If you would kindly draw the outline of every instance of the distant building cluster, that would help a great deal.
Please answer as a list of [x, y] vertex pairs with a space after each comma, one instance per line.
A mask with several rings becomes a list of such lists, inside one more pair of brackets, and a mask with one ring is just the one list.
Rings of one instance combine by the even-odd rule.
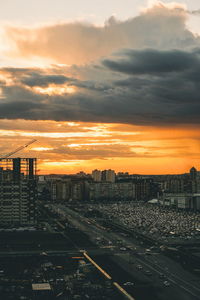
[[110, 169], [101, 171], [97, 170], [92, 171], [92, 175], [81, 172], [75, 175], [58, 175], [36, 176], [36, 158], [8, 158], [0, 160], [0, 224], [35, 224], [36, 220], [36, 206], [38, 195], [40, 200], [48, 202], [83, 202], [100, 202], [109, 203], [114, 202], [149, 201], [160, 204], [165, 207], [171, 207], [179, 209], [200, 210], [200, 173], [193, 166], [189, 173], [178, 175], [139, 175], [119, 172], [117, 175], [115, 171]]
[[123, 201], [142, 200], [146, 200], [154, 194], [153, 187], [153, 180], [148, 178], [132, 178], [118, 179], [118, 177], [113, 170], [106, 170], [102, 171], [94, 170], [91, 175], [87, 175], [83, 176], [83, 172], [73, 176], [58, 176], [54, 175], [44, 176], [40, 176], [39, 181], [39, 190], [41, 198], [49, 198], [53, 201]]
[[189, 173], [178, 175], [139, 175], [119, 172], [121, 173], [116, 174], [115, 171], [110, 169], [101, 171], [99, 170], [93, 170], [91, 174], [85, 174], [83, 171], [75, 175], [57, 175], [39, 176], [39, 194], [41, 199], [54, 202], [81, 201], [89, 201], [96, 202], [101, 201], [105, 202], [120, 201], [148, 201], [153, 199], [165, 206], [171, 206], [177, 208], [200, 210], [200, 179], [199, 172], [193, 167]]

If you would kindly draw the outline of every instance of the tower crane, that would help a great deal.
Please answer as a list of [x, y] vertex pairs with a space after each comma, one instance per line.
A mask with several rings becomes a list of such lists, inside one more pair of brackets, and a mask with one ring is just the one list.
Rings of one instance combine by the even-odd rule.
[[19, 147], [13, 151], [4, 155], [5, 156], [0, 157], [0, 161], [3, 159], [7, 158], [16, 153], [20, 151], [21, 150], [22, 150], [38, 140], [34, 139], [30, 141], [24, 145]]

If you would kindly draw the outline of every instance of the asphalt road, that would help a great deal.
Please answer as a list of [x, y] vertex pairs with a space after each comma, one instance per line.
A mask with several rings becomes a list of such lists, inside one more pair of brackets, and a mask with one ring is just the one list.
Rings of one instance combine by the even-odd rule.
[[[80, 215], [76, 212], [64, 206], [59, 205], [55, 205], [54, 208], [59, 208], [71, 224], [88, 235], [92, 241], [98, 243], [98, 247], [108, 250], [112, 256], [113, 261], [121, 268], [125, 269], [131, 277], [125, 280], [128, 282], [133, 282], [138, 280], [149, 286], [155, 287], [156, 293], [155, 299], [163, 300], [167, 300], [170, 298], [172, 300], [195, 300], [200, 299], [200, 290], [199, 286], [200, 282], [200, 278], [199, 278], [184, 270], [179, 264], [159, 253], [154, 253], [152, 250], [150, 255], [145, 254], [145, 247], [131, 237], [114, 231], [106, 231], [106, 229], [94, 221], [86, 218]], [[137, 294], [136, 300], [142, 299], [137, 291], [137, 285], [126, 286], [126, 290], [134, 296]], [[112, 276], [116, 275], [116, 270], [112, 273], [112, 268], [110, 271]], [[164, 281], [167, 281], [169, 286], [165, 286]], [[98, 242], [104, 240], [104, 244], [103, 245]], [[122, 278], [121, 282], [122, 286], [125, 283]], [[103, 265], [104, 269], [109, 266]], [[121, 241], [119, 246], [117, 242]], [[122, 250], [122, 248], [126, 248], [126, 250]], [[139, 265], [141, 266], [139, 270]]]

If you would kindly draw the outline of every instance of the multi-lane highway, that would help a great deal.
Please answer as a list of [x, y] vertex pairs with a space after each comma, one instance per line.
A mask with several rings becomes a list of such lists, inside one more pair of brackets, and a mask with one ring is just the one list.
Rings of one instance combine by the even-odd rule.
[[[103, 250], [107, 249], [108, 253], [112, 256], [112, 260], [123, 269], [130, 274], [130, 279], [126, 287], [127, 290], [134, 295], [134, 291], [137, 290], [137, 286], [133, 284], [138, 280], [145, 283], [147, 286], [150, 285], [154, 287], [156, 291], [156, 299], [165, 300], [170, 298], [175, 300], [194, 300], [199, 299], [200, 291], [199, 285], [200, 279], [186, 271], [177, 263], [166, 257], [162, 253], [151, 251], [147, 251], [143, 245], [132, 237], [127, 235], [122, 232], [118, 232], [111, 230], [108, 231], [95, 221], [84, 217], [75, 211], [67, 207], [59, 205], [55, 205], [53, 209], [61, 214], [75, 227], [87, 234], [93, 242], [97, 244]], [[102, 267], [106, 268], [109, 267], [105, 265]], [[110, 274], [115, 277], [116, 277], [116, 274]], [[119, 283], [123, 284], [123, 280]]]

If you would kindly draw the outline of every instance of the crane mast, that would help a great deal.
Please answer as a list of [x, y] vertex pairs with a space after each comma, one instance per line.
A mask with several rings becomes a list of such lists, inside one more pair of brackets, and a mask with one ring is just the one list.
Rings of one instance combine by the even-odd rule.
[[34, 139], [30, 141], [24, 145], [19, 147], [13, 151], [4, 155], [5, 156], [0, 157], [0, 161], [3, 159], [7, 158], [20, 151], [21, 150], [22, 150], [38, 140]]

